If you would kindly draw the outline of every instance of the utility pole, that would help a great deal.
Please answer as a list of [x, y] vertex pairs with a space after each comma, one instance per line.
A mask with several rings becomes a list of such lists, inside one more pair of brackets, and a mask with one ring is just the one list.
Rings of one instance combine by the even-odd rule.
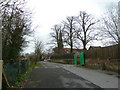
[[[118, 35], [120, 35], [120, 1], [118, 2]], [[120, 37], [118, 39], [119, 41], [120, 42]], [[120, 43], [119, 43], [120, 44]]]
[[2, 29], [1, 31], [2, 27], [1, 29], [2, 25], [1, 16], [1, 9], [0, 12], [0, 90], [2, 90], [2, 64], [3, 66], [2, 57]]
[[[118, 35], [120, 35], [120, 0], [118, 3]], [[120, 44], [119, 42], [118, 45], [118, 54], [120, 51]], [[118, 85], [118, 90], [120, 90], [120, 85]], [[118, 40], [120, 43], [120, 38], [119, 36]], [[120, 56], [118, 56], [118, 59], [120, 59]], [[118, 80], [118, 82], [119, 82], [119, 81]]]
[[1, 31], [2, 27], [1, 29], [2, 25], [1, 16], [1, 11], [0, 13], [0, 60], [2, 60], [2, 29]]

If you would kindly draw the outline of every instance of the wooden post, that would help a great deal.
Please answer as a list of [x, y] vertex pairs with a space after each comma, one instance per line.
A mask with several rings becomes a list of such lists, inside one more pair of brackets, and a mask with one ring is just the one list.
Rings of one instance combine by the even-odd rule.
[[[2, 69], [3, 65], [2, 56], [2, 29], [1, 31], [2, 24], [2, 20], [0, 19], [0, 90], [2, 90]], [[0, 17], [2, 16], [1, 11], [0, 9]]]
[[3, 62], [4, 61], [0, 60], [0, 90], [2, 90], [2, 68]]
[[[2, 64], [3, 66], [2, 55], [2, 33], [1, 29], [2, 23], [0, 19], [0, 90], [2, 90], [2, 66], [3, 68]], [[1, 18], [1, 14], [0, 12], [0, 16]]]

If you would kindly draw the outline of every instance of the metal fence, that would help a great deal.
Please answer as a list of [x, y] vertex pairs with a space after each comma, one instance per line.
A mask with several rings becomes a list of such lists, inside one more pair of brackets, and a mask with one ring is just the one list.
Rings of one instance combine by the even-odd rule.
[[11, 63], [5, 64], [3, 67], [3, 69], [5, 73], [7, 78], [10, 85], [14, 85], [17, 80], [18, 77], [22, 74], [26, 72], [29, 67], [29, 61], [27, 60], [22, 60], [22, 61]]

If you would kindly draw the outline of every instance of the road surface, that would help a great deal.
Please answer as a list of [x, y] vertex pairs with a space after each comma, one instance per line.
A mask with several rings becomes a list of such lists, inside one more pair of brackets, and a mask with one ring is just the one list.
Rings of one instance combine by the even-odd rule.
[[100, 88], [100, 87], [81, 77], [77, 75], [72, 73], [72, 72], [65, 70], [61, 64], [52, 63], [48, 62], [39, 62], [43, 64], [42, 65], [38, 67], [37, 67], [34, 69], [26, 83], [25, 82], [24, 88]]

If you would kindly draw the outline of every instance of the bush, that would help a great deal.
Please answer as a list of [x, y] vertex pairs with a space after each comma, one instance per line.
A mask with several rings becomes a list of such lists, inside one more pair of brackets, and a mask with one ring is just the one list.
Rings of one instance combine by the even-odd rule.
[[65, 54], [63, 55], [55, 55], [51, 56], [51, 59], [73, 59], [73, 55], [75, 54]]

